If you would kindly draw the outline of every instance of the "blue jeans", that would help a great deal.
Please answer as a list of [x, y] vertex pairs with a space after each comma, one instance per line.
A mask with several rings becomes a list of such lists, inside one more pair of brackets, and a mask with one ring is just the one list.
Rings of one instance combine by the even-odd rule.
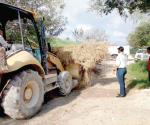
[[125, 76], [127, 72], [126, 68], [118, 68], [117, 71], [117, 78], [120, 85], [120, 94], [121, 96], [125, 96], [126, 95], [125, 84]]

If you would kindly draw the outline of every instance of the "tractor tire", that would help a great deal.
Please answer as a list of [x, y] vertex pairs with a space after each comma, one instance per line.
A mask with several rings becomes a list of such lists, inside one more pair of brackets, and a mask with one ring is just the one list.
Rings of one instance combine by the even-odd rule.
[[73, 82], [72, 77], [70, 73], [66, 71], [64, 71], [60, 73], [58, 77], [59, 90], [61, 95], [65, 96], [69, 94], [70, 94], [71, 91], [73, 86]]
[[6, 114], [12, 118], [15, 119], [26, 119], [31, 117], [37, 113], [40, 109], [42, 105], [44, 98], [44, 85], [42, 81], [42, 79], [37, 72], [30, 70], [25, 70], [27, 71], [23, 71], [17, 75], [11, 80], [9, 85], [4, 92], [4, 95], [2, 105], [3, 108], [5, 113]]

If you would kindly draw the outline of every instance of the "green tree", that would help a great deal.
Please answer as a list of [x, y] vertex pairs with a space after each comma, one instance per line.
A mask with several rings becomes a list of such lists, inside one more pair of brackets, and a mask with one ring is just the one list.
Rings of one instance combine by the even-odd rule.
[[91, 0], [90, 5], [92, 10], [97, 11], [99, 15], [100, 14], [106, 14], [106, 15], [110, 13], [115, 9], [117, 9], [119, 11], [120, 15], [125, 15], [127, 11], [131, 14], [135, 11], [138, 10], [142, 13], [146, 13], [148, 12], [149, 14], [150, 10], [150, 1], [148, 0]]
[[46, 28], [49, 34], [49, 36], [56, 36], [60, 34], [65, 28], [66, 20], [66, 18], [62, 16], [62, 12], [64, 8], [64, 1], [62, 0], [1, 0], [5, 3], [20, 7], [25, 9], [33, 11], [45, 17], [45, 20]]
[[150, 46], [150, 22], [147, 22], [143, 23], [138, 26], [133, 33], [129, 34], [128, 39], [129, 44], [133, 47], [138, 48], [136, 47]]

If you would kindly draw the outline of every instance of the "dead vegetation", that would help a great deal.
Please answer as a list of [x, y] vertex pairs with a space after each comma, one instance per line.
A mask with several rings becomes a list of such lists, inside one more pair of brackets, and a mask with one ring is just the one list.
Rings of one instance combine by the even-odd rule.
[[63, 66], [67, 68], [68, 65], [73, 64], [79, 64], [80, 66], [80, 85], [78, 86], [83, 87], [90, 86], [90, 82], [91, 78], [90, 79], [91, 73], [95, 68], [97, 63], [101, 63], [101, 61], [105, 58], [107, 51], [107, 47], [106, 43], [102, 42], [88, 41], [90, 42], [85, 42], [77, 45], [73, 45], [59, 48], [54, 48], [54, 52], [60, 60], [62, 62]]

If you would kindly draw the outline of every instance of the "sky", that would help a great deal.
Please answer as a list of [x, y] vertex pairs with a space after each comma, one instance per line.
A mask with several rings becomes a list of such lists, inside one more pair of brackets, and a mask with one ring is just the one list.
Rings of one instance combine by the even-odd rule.
[[93, 29], [98, 29], [106, 32], [106, 34], [108, 38], [109, 43], [115, 44], [118, 45], [123, 45], [128, 44], [127, 39], [128, 34], [134, 30], [135, 26], [132, 20], [129, 19], [125, 20], [125, 18], [120, 17], [120, 16], [116, 10], [114, 11], [110, 14], [106, 16], [106, 15], [101, 16], [96, 14], [96, 13], [89, 11], [89, 0], [65, 0], [65, 4], [66, 4], [63, 14], [67, 19], [68, 22], [66, 26], [66, 30], [62, 33], [60, 37], [65, 39], [65, 38], [69, 37], [69, 38], [73, 39], [73, 37], [72, 32], [73, 32], [75, 28], [81, 28], [81, 27], [86, 30]]

